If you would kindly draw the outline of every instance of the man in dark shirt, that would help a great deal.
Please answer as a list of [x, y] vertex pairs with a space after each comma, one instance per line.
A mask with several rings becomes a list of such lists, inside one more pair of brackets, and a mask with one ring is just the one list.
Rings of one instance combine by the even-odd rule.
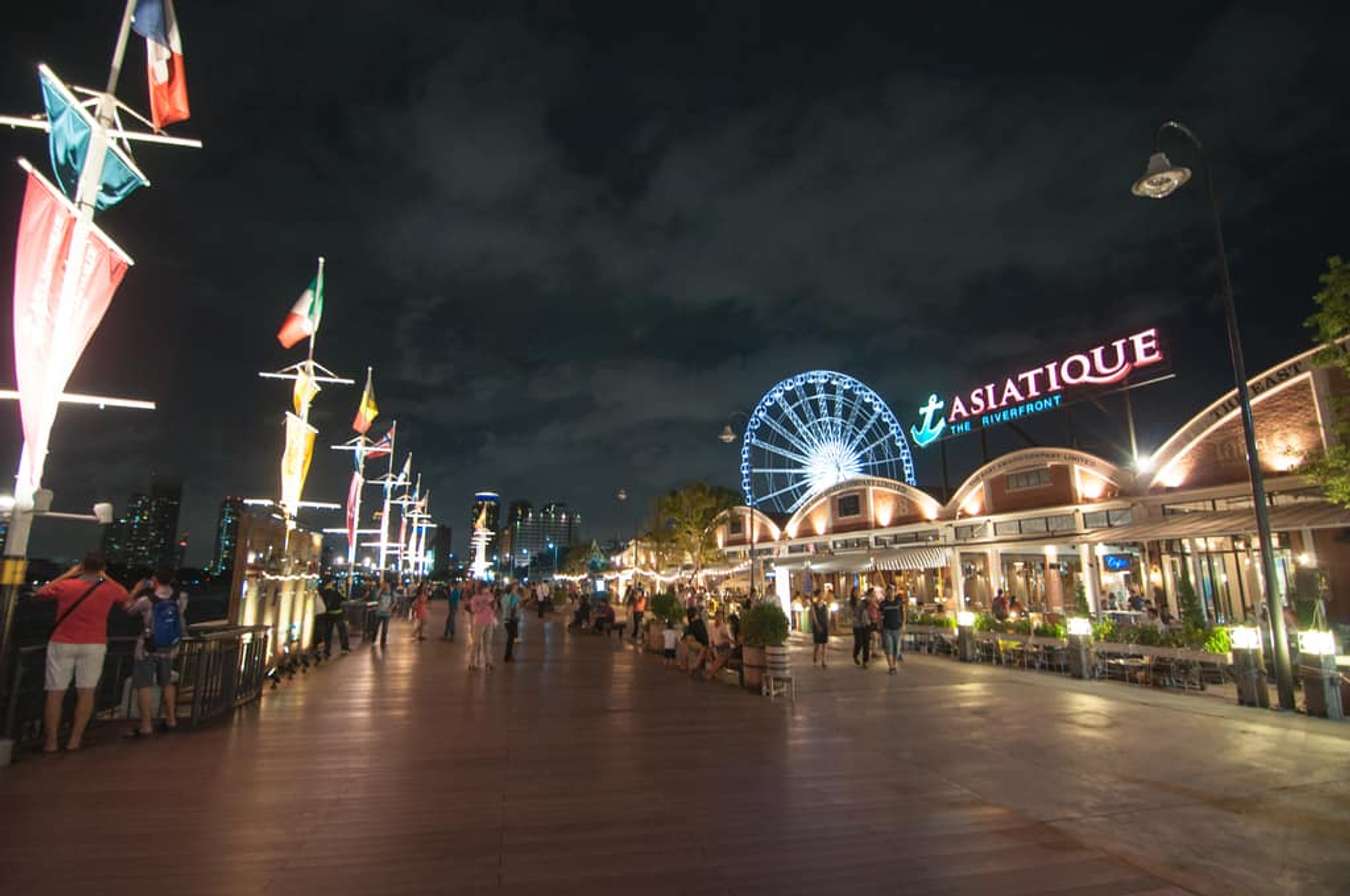
[[701, 614], [696, 610], [691, 612], [691, 616], [687, 630], [687, 638], [692, 639], [692, 643], [688, 643], [688, 669], [693, 672], [698, 670], [707, 654], [710, 642], [707, 626]]
[[322, 636], [325, 657], [331, 657], [334, 628], [338, 632], [342, 653], [350, 653], [349, 631], [346, 622], [342, 596], [332, 579], [327, 579], [320, 586], [318, 593], [318, 600], [322, 605], [321, 621], [323, 625]]
[[889, 674], [897, 674], [897, 663], [903, 661], [900, 647], [901, 635], [905, 619], [904, 596], [890, 591], [880, 606], [881, 616], [881, 631], [883, 651], [887, 660]]

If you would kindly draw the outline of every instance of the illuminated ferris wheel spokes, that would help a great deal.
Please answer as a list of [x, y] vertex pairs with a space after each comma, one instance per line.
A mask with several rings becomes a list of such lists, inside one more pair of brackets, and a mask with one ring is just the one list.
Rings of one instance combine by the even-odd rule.
[[883, 401], [870, 388], [849, 376], [831, 371], [811, 371], [783, 380], [765, 394], [750, 417], [742, 444], [742, 488], [749, 505], [789, 513], [794, 512], [812, 496], [846, 479], [875, 475], [915, 483], [913, 463], [903, 430]]

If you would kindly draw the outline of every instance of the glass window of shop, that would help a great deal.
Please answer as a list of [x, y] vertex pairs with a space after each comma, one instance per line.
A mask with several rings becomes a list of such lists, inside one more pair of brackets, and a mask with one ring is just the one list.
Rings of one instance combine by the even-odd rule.
[[967, 604], [973, 608], [989, 608], [992, 596], [988, 570], [987, 556], [983, 554], [961, 554], [960, 563], [963, 580], [963, 588]]
[[[1262, 598], [1260, 556], [1255, 539], [1225, 536], [1166, 541], [1163, 545], [1163, 559], [1169, 564], [1173, 579], [1179, 590], [1184, 564], [1208, 620], [1218, 624], [1227, 624], [1256, 618]], [[1293, 576], [1294, 562], [1288, 533], [1273, 533], [1275, 544], [1275, 565], [1281, 588], [1286, 589]]]
[[1080, 564], [1076, 552], [1066, 545], [1052, 559], [1043, 553], [1006, 553], [1001, 556], [1003, 587], [1014, 595], [1028, 610], [1042, 612], [1064, 612], [1072, 607], [1075, 590], [1080, 579]]

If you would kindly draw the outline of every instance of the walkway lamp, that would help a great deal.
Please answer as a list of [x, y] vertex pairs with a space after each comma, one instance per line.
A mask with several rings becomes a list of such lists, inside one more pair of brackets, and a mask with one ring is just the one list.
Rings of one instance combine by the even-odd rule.
[[1134, 182], [1131, 191], [1136, 196], [1155, 199], [1167, 198], [1191, 179], [1191, 169], [1173, 164], [1161, 148], [1161, 139], [1166, 132], [1174, 131], [1184, 137], [1196, 150], [1204, 167], [1207, 191], [1213, 222], [1219, 278], [1219, 290], [1224, 312], [1231, 359], [1242, 424], [1260, 546], [1262, 569], [1272, 636], [1277, 686], [1281, 709], [1295, 709], [1293, 678], [1284, 620], [1279, 580], [1277, 576], [1266, 495], [1258, 453], [1252, 408], [1218, 205], [1214, 188], [1212, 168], [1201, 140], [1188, 126], [1170, 119], [1163, 123], [1155, 134], [1154, 149], [1143, 176]]
[[[750, 547], [748, 552], [749, 572], [749, 597], [753, 600], [755, 596], [755, 566], [756, 530], [753, 506], [747, 505], [748, 512], [747, 523], [749, 527], [748, 538]], [[723, 444], [730, 445], [735, 443], [739, 437], [729, 421], [723, 428], [718, 438]], [[732, 416], [733, 421], [737, 415], [743, 417], [748, 421], [748, 415], [742, 411], [735, 411]]]

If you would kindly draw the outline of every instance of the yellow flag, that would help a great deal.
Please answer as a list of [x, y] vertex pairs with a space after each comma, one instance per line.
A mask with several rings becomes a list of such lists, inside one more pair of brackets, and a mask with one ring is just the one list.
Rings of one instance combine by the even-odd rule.
[[293, 391], [293, 403], [295, 414], [303, 418], [307, 418], [310, 405], [313, 399], [321, 389], [307, 365], [301, 365], [298, 371]]
[[311, 461], [314, 442], [317, 430], [299, 417], [288, 413], [286, 419], [286, 432], [285, 447], [281, 464], [281, 503], [288, 516], [288, 527], [292, 526], [300, 502]]

